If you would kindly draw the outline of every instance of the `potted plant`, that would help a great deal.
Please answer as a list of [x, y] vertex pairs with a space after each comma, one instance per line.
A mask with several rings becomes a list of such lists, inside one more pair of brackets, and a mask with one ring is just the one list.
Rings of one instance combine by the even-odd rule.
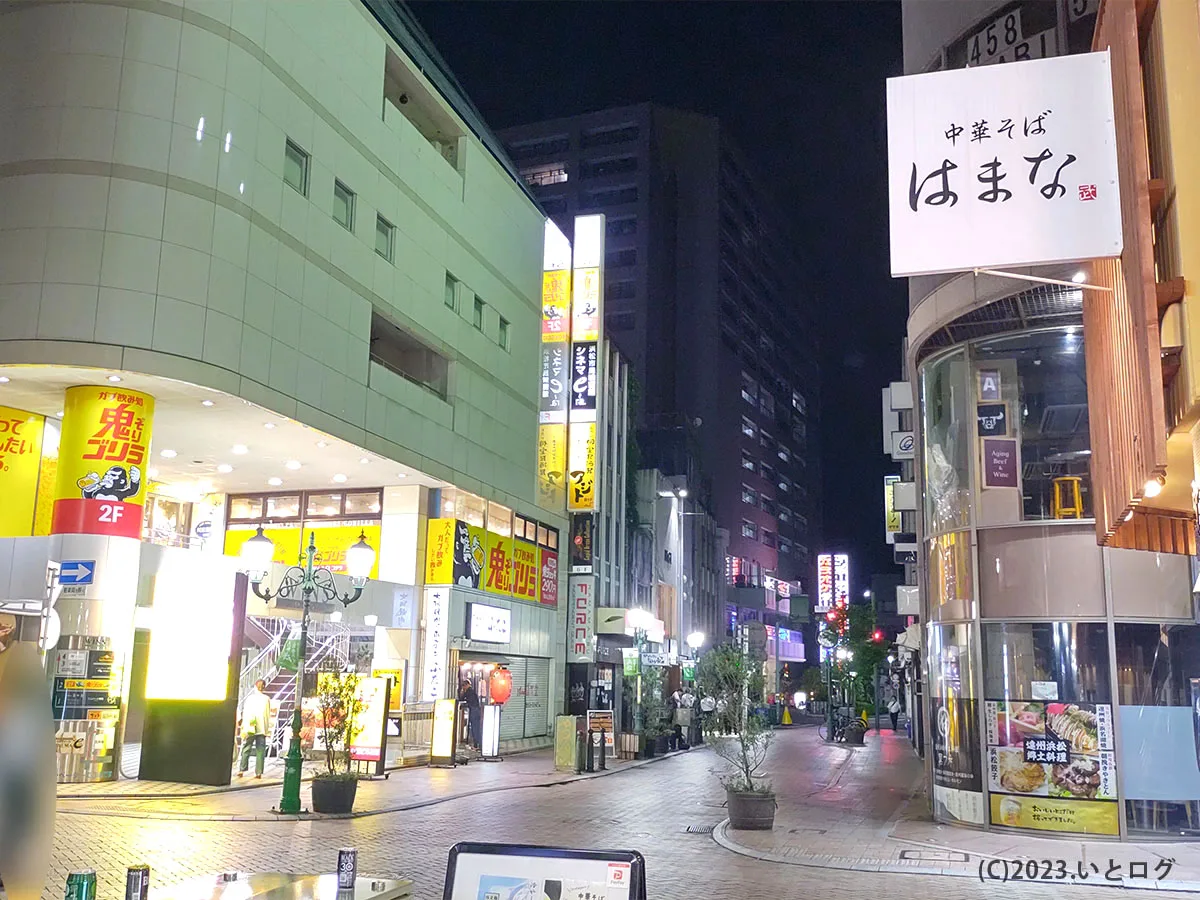
[[739, 648], [728, 645], [711, 649], [701, 658], [697, 670], [697, 682], [702, 698], [712, 698], [703, 705], [714, 707], [704, 714], [702, 724], [706, 740], [729, 766], [730, 772], [722, 779], [726, 792], [730, 827], [741, 830], [768, 830], [773, 827], [776, 804], [772, 787], [759, 771], [766, 758], [772, 734], [770, 727], [753, 706], [753, 699], [762, 695], [763, 679], [761, 666], [749, 661]]
[[334, 662], [322, 667], [318, 677], [317, 696], [323, 727], [325, 769], [314, 776], [312, 783], [312, 803], [314, 812], [344, 814], [352, 811], [357, 789], [357, 774], [350, 769], [350, 746], [363, 727], [357, 722], [364, 706], [360, 694], [360, 677], [355, 671], [343, 672]]
[[644, 747], [644, 755], [649, 758], [666, 752], [667, 737], [670, 729], [668, 721], [669, 710], [663, 696], [663, 684], [662, 669], [658, 667], [644, 667], [642, 681], [642, 712]]

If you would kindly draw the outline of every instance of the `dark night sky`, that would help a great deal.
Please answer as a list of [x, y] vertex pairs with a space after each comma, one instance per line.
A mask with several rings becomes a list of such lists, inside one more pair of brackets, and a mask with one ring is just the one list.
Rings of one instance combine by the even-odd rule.
[[824, 484], [826, 545], [851, 551], [857, 573], [889, 571], [890, 555], [883, 541], [882, 476], [892, 469], [881, 447], [880, 388], [900, 375], [900, 347], [907, 310], [905, 282], [891, 279], [888, 271], [884, 78], [901, 73], [900, 6], [896, 2], [792, 0], [785, 2], [653, 2], [490, 0], [417, 2], [409, 4], [489, 125], [494, 129], [647, 100], [719, 117], [791, 214], [822, 326]]

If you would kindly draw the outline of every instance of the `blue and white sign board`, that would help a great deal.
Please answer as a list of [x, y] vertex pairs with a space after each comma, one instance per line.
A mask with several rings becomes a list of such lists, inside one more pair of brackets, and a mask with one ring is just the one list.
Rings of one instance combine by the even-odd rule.
[[59, 577], [60, 585], [89, 585], [93, 583], [96, 569], [96, 560], [70, 560], [60, 563]]

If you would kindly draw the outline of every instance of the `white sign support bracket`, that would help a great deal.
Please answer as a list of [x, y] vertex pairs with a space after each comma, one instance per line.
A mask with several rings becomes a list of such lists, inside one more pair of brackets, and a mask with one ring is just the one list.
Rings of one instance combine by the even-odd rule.
[[1054, 285], [1101, 292], [1112, 293], [1112, 289], [1105, 286], [1089, 284], [1085, 282], [1077, 282], [1046, 278], [1037, 276], [1008, 272], [985, 268], [974, 268], [972, 273], [977, 277], [982, 274], [1042, 284]]

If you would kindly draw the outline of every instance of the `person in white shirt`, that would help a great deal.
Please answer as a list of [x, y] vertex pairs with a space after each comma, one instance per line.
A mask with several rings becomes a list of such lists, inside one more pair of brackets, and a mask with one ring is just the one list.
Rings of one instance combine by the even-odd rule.
[[242, 740], [242, 747], [237, 777], [243, 777], [248, 768], [250, 755], [253, 750], [256, 757], [256, 778], [261, 779], [263, 775], [266, 751], [266, 740], [272, 725], [271, 698], [264, 693], [265, 681], [259, 678], [254, 688], [243, 700], [240, 717], [240, 732]]

